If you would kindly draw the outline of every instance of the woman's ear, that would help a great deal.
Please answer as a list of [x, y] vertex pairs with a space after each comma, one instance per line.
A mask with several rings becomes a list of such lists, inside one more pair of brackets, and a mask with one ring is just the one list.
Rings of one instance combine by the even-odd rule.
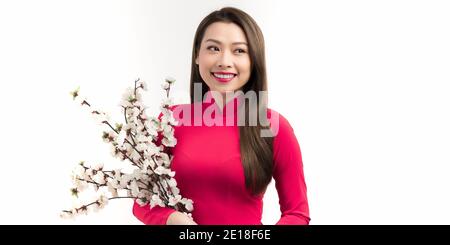
[[198, 62], [198, 56], [195, 60], [196, 65], [200, 64]]

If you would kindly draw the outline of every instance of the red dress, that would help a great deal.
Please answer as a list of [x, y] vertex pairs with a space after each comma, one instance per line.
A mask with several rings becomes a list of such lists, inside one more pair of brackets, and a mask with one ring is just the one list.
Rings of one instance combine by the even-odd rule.
[[[237, 122], [237, 107], [242, 104], [241, 95], [230, 101], [220, 110], [209, 91], [204, 101], [191, 104], [177, 105], [171, 108], [174, 112], [174, 116], [179, 122], [175, 128], [176, 146], [171, 149], [174, 157], [171, 167], [176, 173], [175, 177], [182, 196], [193, 200], [194, 210], [192, 214], [194, 221], [201, 225], [215, 224], [228, 225], [254, 225], [261, 224], [263, 205], [263, 195], [253, 196], [245, 186], [245, 178], [240, 156], [239, 129], [235, 123], [231, 126], [226, 125], [231, 122]], [[297, 139], [291, 126], [285, 118], [273, 110], [268, 109], [268, 115], [272, 131], [276, 134], [273, 144], [273, 177], [278, 194], [281, 213], [281, 217], [276, 224], [308, 224], [310, 220], [306, 186], [304, 178], [301, 152]], [[165, 225], [168, 217], [175, 210], [156, 206], [152, 209], [147, 205], [142, 207], [135, 202], [133, 206], [133, 214], [145, 224]], [[201, 118], [205, 114], [212, 114], [216, 125], [202, 123]], [[226, 110], [233, 105], [234, 111]], [[195, 114], [195, 110], [203, 112]], [[217, 125], [221, 120], [223, 125]]]

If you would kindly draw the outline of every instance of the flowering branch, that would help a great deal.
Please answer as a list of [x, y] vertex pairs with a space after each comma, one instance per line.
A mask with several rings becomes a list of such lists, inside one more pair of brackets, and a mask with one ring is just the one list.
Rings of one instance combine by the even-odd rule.
[[[90, 103], [84, 98], [79, 97], [79, 88], [70, 93], [74, 100], [87, 107], [98, 122], [107, 126], [110, 130], [103, 132], [102, 139], [111, 145], [112, 155], [122, 161], [128, 160], [134, 168], [133, 173], [123, 173], [120, 169], [112, 170], [103, 170], [103, 165], [87, 166], [83, 161], [73, 170], [72, 181], [74, 186], [71, 190], [72, 195], [78, 198], [80, 192], [84, 191], [87, 186], [92, 186], [99, 194], [97, 200], [62, 212], [60, 217], [69, 218], [79, 214], [86, 214], [91, 210], [96, 211], [106, 206], [109, 200], [124, 198], [134, 198], [141, 206], [148, 205], [152, 208], [157, 205], [163, 207], [170, 207], [189, 215], [193, 209], [192, 200], [181, 197], [176, 180], [172, 177], [176, 174], [170, 168], [173, 157], [165, 150], [176, 145], [177, 141], [174, 135], [174, 128], [177, 124], [169, 107], [173, 104], [169, 96], [170, 88], [175, 80], [168, 77], [162, 87], [166, 92], [166, 97], [161, 106], [161, 118], [148, 117], [145, 112], [140, 91], [147, 91], [146, 83], [137, 79], [134, 84], [134, 88], [128, 88], [123, 95], [120, 105], [123, 110], [125, 125], [121, 124], [112, 124], [107, 114], [99, 110], [93, 109]], [[109, 195], [99, 191], [107, 188]], [[127, 192], [125, 196], [118, 195], [123, 191]]]

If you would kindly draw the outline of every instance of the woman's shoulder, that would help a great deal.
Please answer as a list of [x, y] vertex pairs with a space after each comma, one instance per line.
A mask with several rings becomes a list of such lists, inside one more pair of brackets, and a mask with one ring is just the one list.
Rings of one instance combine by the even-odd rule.
[[290, 123], [286, 117], [282, 114], [274, 109], [268, 108], [267, 111], [267, 117], [270, 123], [270, 126], [273, 133], [275, 137], [280, 133], [288, 133], [293, 131], [293, 129]]
[[270, 114], [270, 118], [268, 117], [271, 124], [271, 130], [273, 137], [273, 148], [274, 158], [277, 159], [275, 166], [281, 165], [286, 166], [284, 165], [290, 162], [290, 157], [293, 154], [298, 154], [301, 156], [300, 150], [299, 141], [295, 132], [291, 124], [286, 117], [277, 111], [272, 109], [268, 109], [268, 114]]

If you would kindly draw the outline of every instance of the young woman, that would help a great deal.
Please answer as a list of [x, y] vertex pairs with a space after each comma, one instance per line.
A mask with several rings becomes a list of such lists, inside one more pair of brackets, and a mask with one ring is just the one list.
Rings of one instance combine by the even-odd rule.
[[247, 14], [239, 9], [228, 7], [211, 13], [202, 20], [195, 35], [192, 56], [191, 83], [191, 104], [177, 105], [171, 108], [180, 124], [175, 127], [175, 136], [179, 142], [171, 150], [174, 157], [171, 167], [176, 173], [175, 177], [182, 196], [193, 200], [194, 206], [192, 218], [173, 209], [156, 206], [152, 208], [134, 203], [133, 214], [145, 224], [207, 224], [238, 225], [261, 224], [263, 205], [263, 196], [267, 186], [273, 177], [278, 193], [282, 216], [276, 224], [308, 224], [310, 220], [300, 147], [292, 128], [287, 120], [278, 113], [267, 108], [267, 84], [263, 35], [255, 21]]

